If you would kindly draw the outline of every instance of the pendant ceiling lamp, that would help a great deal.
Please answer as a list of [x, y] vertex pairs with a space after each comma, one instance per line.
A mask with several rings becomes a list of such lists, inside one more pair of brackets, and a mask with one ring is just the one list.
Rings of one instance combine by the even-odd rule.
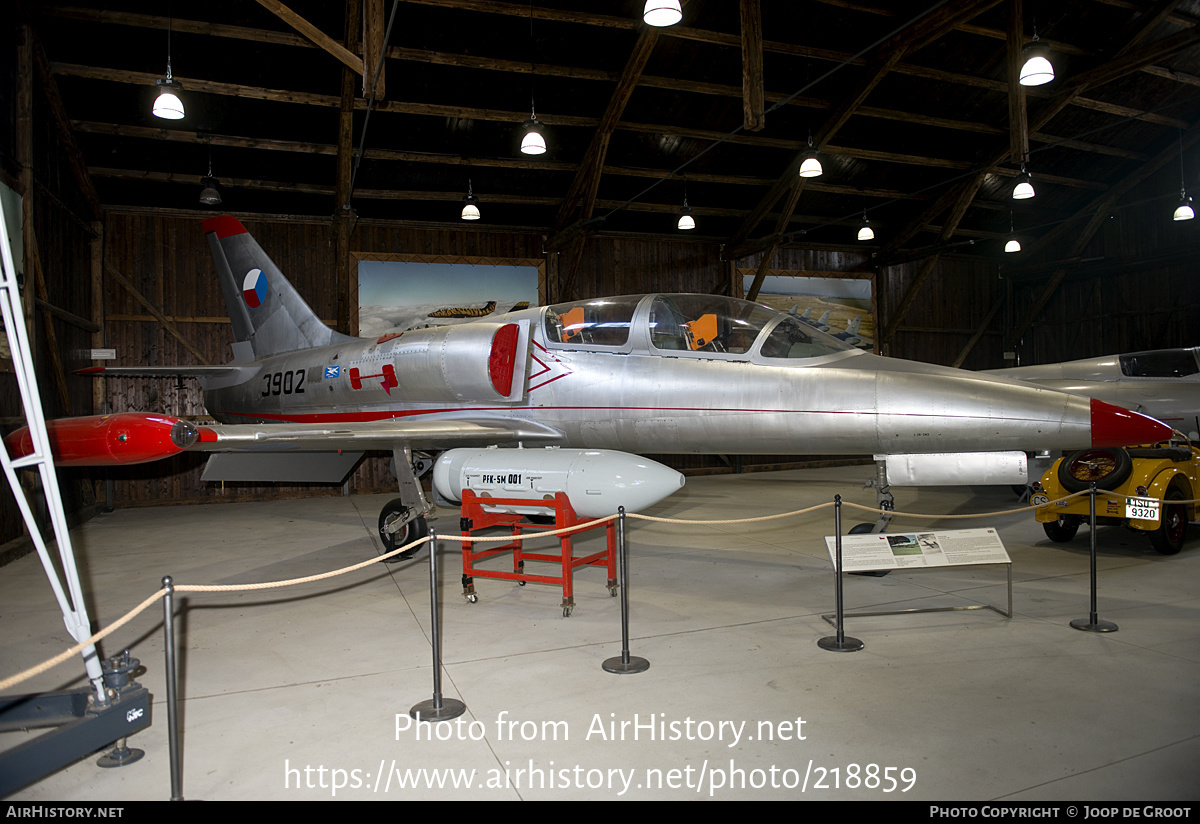
[[688, 205], [686, 194], [685, 195], [682, 208], [680, 210], [677, 224], [677, 228], [681, 230], [690, 230], [694, 229], [696, 225], [690, 209]]
[[1021, 246], [1015, 234], [1012, 213], [1010, 209], [1010, 232], [1005, 244], [1004, 249], [1004, 253], [1015, 253], [1021, 251]]
[[1020, 84], [1024, 86], [1036, 86], [1045, 84], [1053, 80], [1055, 76], [1053, 67], [1048, 58], [1049, 50], [1040, 42], [1034, 27], [1033, 41], [1022, 48], [1022, 66], [1019, 77]]
[[808, 139], [808, 148], [804, 153], [802, 162], [799, 171], [799, 176], [803, 178], [817, 177], [823, 174], [823, 168], [816, 150], [813, 143], [811, 133]]
[[538, 155], [543, 154], [547, 151], [547, 147], [544, 135], [544, 126], [536, 119], [536, 115], [531, 105], [531, 117], [523, 125], [525, 132], [521, 142], [520, 151], [525, 154], [532, 155]]
[[461, 213], [461, 219], [466, 220], [479, 220], [481, 215], [478, 206], [478, 200], [473, 194], [471, 182], [469, 179], [468, 184], [468, 193], [463, 198], [463, 205]]
[[1173, 214], [1173, 221], [1184, 221], [1193, 219], [1195, 215], [1192, 205], [1192, 198], [1187, 195], [1186, 190], [1183, 160], [1182, 131], [1180, 131], [1179, 136], [1181, 176], [1181, 197], [1180, 202]]
[[679, 0], [648, 0], [644, 6], [643, 19], [646, 24], [657, 27], [664, 27], [674, 25], [682, 19], [682, 12]]
[[862, 222], [858, 230], [857, 237], [857, 241], [864, 241], [873, 240], [875, 236], [872, 228], [869, 223], [866, 211], [864, 208]]
[[171, 17], [168, 15], [167, 64], [165, 77], [158, 80], [155, 84], [159, 91], [152, 108], [152, 113], [158, 117], [171, 120], [176, 120], [184, 117], [184, 106], [178, 94], [184, 89], [181, 84], [172, 79], [171, 58]]
[[1031, 182], [1031, 175], [1028, 173], [1024, 164], [1021, 167], [1021, 172], [1012, 191], [1012, 198], [1015, 200], [1029, 199], [1035, 196], [1035, 191]]
[[203, 188], [199, 198], [200, 203], [207, 206], [218, 206], [223, 202], [218, 188], [219, 182], [212, 174], [212, 164], [209, 158], [208, 174], [202, 180]]
[[[524, 133], [520, 146], [521, 153], [528, 155], [540, 155], [545, 153], [547, 149], [543, 125], [536, 118], [534, 91], [533, 85], [536, 78], [536, 65], [535, 60], [531, 59], [531, 116], [522, 126]], [[535, 42], [533, 32], [533, 9], [531, 1], [529, 13], [531, 55], [534, 51]]]

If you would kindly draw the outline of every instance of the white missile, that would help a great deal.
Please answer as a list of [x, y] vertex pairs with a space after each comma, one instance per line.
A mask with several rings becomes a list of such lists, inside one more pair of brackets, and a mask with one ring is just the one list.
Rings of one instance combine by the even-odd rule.
[[[481, 497], [553, 501], [556, 493], [564, 492], [578, 516], [586, 518], [596, 518], [614, 514], [623, 506], [627, 512], [637, 511], [653, 505], [684, 486], [684, 478], [680, 473], [650, 459], [614, 450], [548, 447], [543, 449], [505, 448], [490, 447], [483, 449], [458, 448], [446, 451], [439, 458], [433, 470], [433, 484], [438, 494], [449, 501], [461, 502], [463, 489], [469, 489]], [[526, 515], [546, 515], [549, 511], [544, 507], [505, 506], [484, 508], [489, 511]]]

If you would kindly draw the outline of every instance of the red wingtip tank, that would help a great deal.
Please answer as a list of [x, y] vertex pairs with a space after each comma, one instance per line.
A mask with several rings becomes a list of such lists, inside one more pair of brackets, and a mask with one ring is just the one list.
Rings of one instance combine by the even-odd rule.
[[[111, 415], [69, 418], [46, 422], [47, 432], [56, 466], [109, 466], [142, 463], [172, 456], [190, 447], [198, 438], [198, 427], [188, 422], [165, 415], [134, 413], [123, 413]], [[10, 457], [15, 460], [33, 452], [33, 441], [28, 427], [22, 427], [4, 438]]]

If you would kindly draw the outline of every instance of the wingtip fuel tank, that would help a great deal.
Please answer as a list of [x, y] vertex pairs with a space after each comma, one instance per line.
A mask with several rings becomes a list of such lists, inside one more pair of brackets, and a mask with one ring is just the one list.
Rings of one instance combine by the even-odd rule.
[[[189, 448], [197, 441], [199, 431], [193, 423], [164, 415], [133, 413], [121, 413], [110, 415], [81, 417], [47, 421], [46, 428], [55, 462], [58, 466], [107, 466], [142, 463], [169, 457]], [[4, 441], [11, 458], [16, 459], [31, 454], [34, 448], [31, 434], [26, 426], [5, 437]]]

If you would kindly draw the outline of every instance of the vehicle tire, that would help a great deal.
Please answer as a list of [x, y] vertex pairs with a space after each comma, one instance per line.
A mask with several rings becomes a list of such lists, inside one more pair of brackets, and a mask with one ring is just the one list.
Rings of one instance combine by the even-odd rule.
[[1125, 449], [1088, 449], [1070, 453], [1060, 462], [1057, 476], [1062, 487], [1072, 493], [1088, 490], [1093, 480], [1099, 490], [1112, 490], [1127, 480], [1132, 470], [1132, 461]]
[[[386, 527], [398, 519], [404, 518], [408, 514], [408, 509], [400, 498], [389, 501], [381, 510], [378, 523], [379, 534], [385, 554], [414, 541], [428, 536], [428, 525], [423, 517], [418, 517], [410, 521], [397, 533], [388, 533]], [[389, 558], [387, 562], [394, 562], [411, 558], [421, 547], [417, 547], [408, 551]]]
[[1043, 527], [1047, 537], [1056, 542], [1069, 542], [1074, 538], [1081, 523], [1079, 516], [1062, 515], [1054, 522], [1043, 523]]
[[875, 524], [873, 523], [859, 523], [849, 529], [848, 534], [869, 534], [873, 531]]
[[1171, 487], [1167, 492], [1163, 501], [1160, 527], [1149, 534], [1151, 544], [1156, 551], [1164, 555], [1173, 555], [1179, 553], [1183, 546], [1187, 534], [1188, 522], [1186, 505], [1182, 503], [1172, 503], [1186, 499], [1183, 493], [1178, 487]]

